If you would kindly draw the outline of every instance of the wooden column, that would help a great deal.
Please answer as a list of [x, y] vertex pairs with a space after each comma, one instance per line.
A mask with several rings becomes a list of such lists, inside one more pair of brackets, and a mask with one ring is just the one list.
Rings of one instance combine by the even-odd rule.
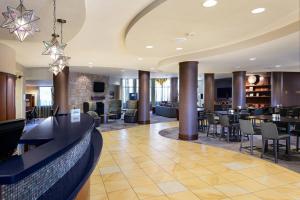
[[151, 99], [152, 107], [155, 107], [156, 105], [156, 101], [155, 96], [156, 98], [155, 89], [155, 81], [156, 83], [155, 79], [151, 79]]
[[180, 86], [179, 109], [179, 139], [186, 140], [194, 140], [198, 139], [198, 130], [197, 101], [198, 69], [198, 62], [194, 61], [189, 61], [187, 62], [183, 62], [179, 63], [179, 82]]
[[211, 112], [214, 111], [215, 97], [215, 91], [214, 93], [215, 87], [214, 74], [212, 73], [206, 73], [208, 74], [204, 74], [205, 87], [204, 96], [204, 105], [205, 109], [207, 112]]
[[141, 124], [150, 124], [150, 72], [148, 71], [140, 71], [138, 72], [139, 80], [139, 93], [138, 112], [138, 123]]
[[246, 81], [246, 71], [235, 71], [237, 72], [233, 72], [232, 87], [232, 107], [233, 109], [237, 109], [238, 107], [245, 108], [246, 106], [246, 85], [245, 87]]
[[68, 99], [69, 77], [69, 67], [65, 67], [64, 70], [57, 75], [53, 75], [54, 94], [54, 106], [59, 106], [59, 114], [67, 114], [69, 111]]
[[172, 77], [171, 80], [170, 96], [170, 100], [173, 102], [178, 102], [178, 77]]
[[15, 94], [16, 76], [15, 75], [2, 72], [0, 72], [0, 121], [3, 121], [16, 119], [16, 113], [15, 98]]

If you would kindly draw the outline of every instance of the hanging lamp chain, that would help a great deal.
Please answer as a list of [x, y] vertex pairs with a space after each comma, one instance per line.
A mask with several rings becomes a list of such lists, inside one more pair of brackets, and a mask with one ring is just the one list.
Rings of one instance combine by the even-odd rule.
[[53, 0], [53, 35], [57, 36], [56, 35], [56, 0]]
[[61, 44], [63, 44], [63, 23], [61, 23]]

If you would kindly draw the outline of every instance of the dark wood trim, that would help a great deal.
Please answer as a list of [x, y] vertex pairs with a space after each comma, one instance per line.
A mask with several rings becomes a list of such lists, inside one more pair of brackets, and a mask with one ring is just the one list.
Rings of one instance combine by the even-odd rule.
[[190, 141], [191, 140], [198, 140], [198, 134], [190, 135], [184, 134], [180, 134], [179, 132], [179, 139], [182, 140]]
[[145, 124], [143, 125], [150, 124], [150, 120], [146, 120], [148, 121], [138, 121], [138, 124], [143, 124], [141, 125]]

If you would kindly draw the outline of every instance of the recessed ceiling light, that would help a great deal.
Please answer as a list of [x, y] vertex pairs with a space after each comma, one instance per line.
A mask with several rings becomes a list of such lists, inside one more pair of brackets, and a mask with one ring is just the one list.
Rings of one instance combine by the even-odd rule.
[[253, 57], [248, 60], [252, 61], [255, 61], [256, 59], [256, 57]]
[[179, 51], [183, 50], [183, 48], [179, 47], [177, 47], [176, 50]]
[[281, 65], [277, 65], [274, 67], [279, 68], [281, 67]]
[[154, 47], [152, 45], [148, 45], [144, 48], [151, 49]]
[[240, 69], [241, 67], [242, 66], [237, 66], [236, 69]]
[[216, 6], [218, 2], [216, 1], [218, 0], [204, 0], [206, 1], [202, 4], [204, 8], [205, 7], [208, 8], [211, 7]]
[[263, 8], [258, 8], [254, 9], [250, 12], [253, 14], [258, 14], [263, 12], [267, 9]]
[[90, 68], [93, 67], [93, 62], [89, 62], [88, 64]]
[[141, 61], [144, 59], [141, 57], [139, 57], [138, 60]]

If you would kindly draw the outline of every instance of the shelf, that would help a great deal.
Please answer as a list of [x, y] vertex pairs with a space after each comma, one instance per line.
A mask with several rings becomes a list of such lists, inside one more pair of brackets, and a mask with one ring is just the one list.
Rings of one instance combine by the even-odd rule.
[[271, 90], [267, 90], [269, 91], [246, 91], [246, 93], [260, 93], [271, 92]]
[[246, 85], [246, 87], [270, 87], [272, 85]]
[[247, 97], [246, 95], [246, 98], [271, 98], [271, 96], [249, 96]]

